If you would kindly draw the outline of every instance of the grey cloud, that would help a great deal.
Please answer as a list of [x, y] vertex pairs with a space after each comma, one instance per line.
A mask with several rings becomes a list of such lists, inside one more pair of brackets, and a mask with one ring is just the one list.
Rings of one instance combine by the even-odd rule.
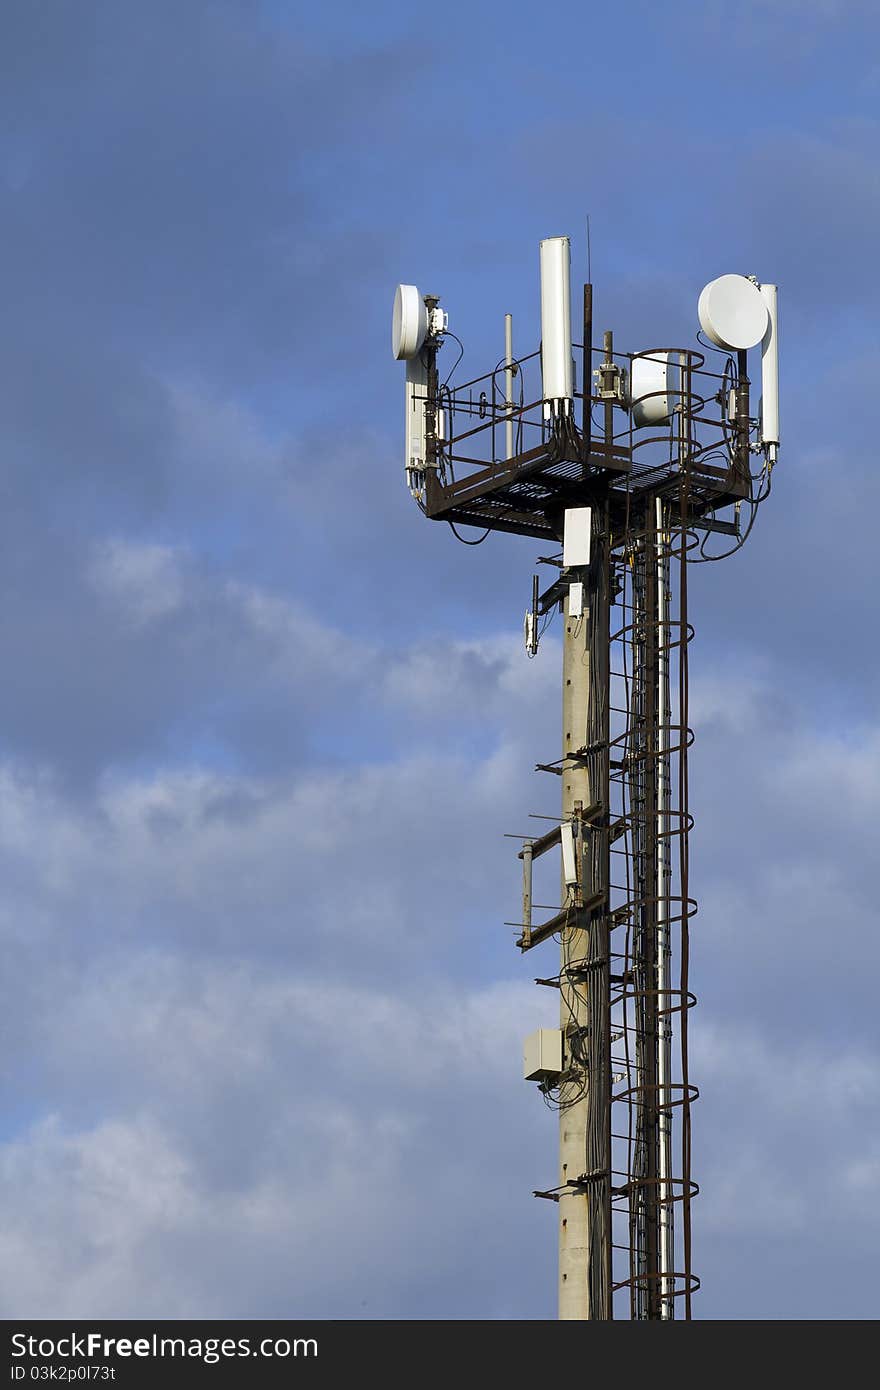
[[[340, 164], [355, 194], [360, 165], [339, 152], [355, 126], [363, 136], [394, 106], [402, 81], [419, 55], [392, 43], [373, 56], [346, 57], [312, 45], [262, 20], [251, 5], [163, 6], [142, 10], [105, 4], [63, 44], [33, 6], [16, 7], [6, 52], [22, 56], [24, 71], [8, 93], [19, 175], [7, 194], [9, 245], [20, 266], [6, 314], [30, 322], [38, 311], [47, 327], [63, 313], [76, 314], [81, 335], [104, 335], [123, 352], [136, 340], [147, 359], [196, 363], [242, 379], [265, 378], [298, 355], [308, 363], [307, 341], [326, 313], [341, 314], [358, 282], [345, 269], [351, 263], [352, 231], [333, 223], [333, 206], [315, 171]], [[363, 257], [370, 233], [358, 245]]]

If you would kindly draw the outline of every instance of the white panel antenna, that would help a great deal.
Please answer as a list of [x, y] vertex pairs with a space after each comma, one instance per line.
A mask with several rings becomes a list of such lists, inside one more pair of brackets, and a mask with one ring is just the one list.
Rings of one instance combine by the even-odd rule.
[[767, 448], [769, 461], [774, 464], [779, 443], [778, 336], [777, 285], [761, 284], [760, 292], [768, 310], [768, 325], [762, 341], [762, 381], [761, 426], [762, 443]]
[[670, 419], [669, 388], [669, 353], [657, 353], [635, 356], [631, 364], [629, 394], [634, 426], [639, 427], [664, 423]]
[[419, 494], [426, 462], [426, 417], [427, 395], [427, 369], [419, 358], [415, 357], [406, 362], [406, 385], [405, 460], [407, 483], [414, 496]]
[[542, 240], [540, 244], [541, 316], [542, 341], [541, 354], [545, 415], [561, 415], [570, 413], [573, 394], [573, 377], [570, 292], [570, 240], [567, 236]]
[[699, 298], [698, 313], [701, 327], [714, 346], [731, 351], [748, 350], [762, 341], [768, 326], [768, 310], [760, 290], [754, 282], [741, 275], [727, 274], [717, 278], [705, 286]]
[[398, 284], [395, 295], [392, 318], [392, 351], [396, 360], [410, 360], [417, 356], [421, 349], [428, 331], [428, 311], [423, 299], [415, 285]]
[[590, 564], [591, 548], [592, 513], [590, 507], [566, 508], [564, 516], [563, 566], [567, 568], [587, 566]]

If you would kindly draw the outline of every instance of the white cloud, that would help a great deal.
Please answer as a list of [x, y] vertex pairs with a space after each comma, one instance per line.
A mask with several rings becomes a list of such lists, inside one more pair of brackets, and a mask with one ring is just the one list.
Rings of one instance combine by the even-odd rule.
[[756, 1261], [767, 1248], [806, 1250], [818, 1239], [834, 1260], [837, 1242], [851, 1239], [852, 1222], [859, 1222], [861, 1243], [869, 1246], [878, 1233], [877, 1219], [864, 1209], [864, 1190], [876, 1165], [871, 1157], [853, 1161], [852, 1154], [872, 1143], [880, 1089], [880, 1054], [851, 1043], [830, 1041], [819, 1032], [814, 1039], [794, 1035], [778, 1040], [752, 1022], [731, 1017], [724, 1021], [697, 1019], [691, 1052], [691, 1076], [699, 1082], [703, 1098], [694, 1109], [695, 1172], [702, 1189], [694, 1218], [698, 1229], [752, 1246]]
[[[2, 926], [7, 962], [19, 985], [7, 1007], [12, 1061], [30, 1077], [30, 1104], [4, 1155], [16, 1212], [6, 1250], [25, 1272], [4, 1294], [10, 1313], [270, 1314], [283, 1287], [302, 1309], [357, 1315], [365, 1287], [383, 1317], [416, 1305], [420, 1278], [408, 1231], [427, 1222], [427, 1205], [444, 1226], [432, 1250], [433, 1290], [452, 1309], [462, 1255], [493, 1213], [513, 1245], [528, 1238], [552, 1262], [552, 1222], [532, 1229], [528, 1193], [554, 1169], [554, 1122], [518, 1078], [521, 1036], [553, 1018], [554, 994], [527, 983], [541, 967], [518, 960], [500, 920], [517, 912], [516, 848], [500, 834], [523, 826], [528, 808], [551, 808], [557, 789], [530, 777], [541, 722], [553, 733], [557, 653], [532, 666], [506, 638], [382, 652], [364, 647], [352, 671], [389, 719], [410, 708], [422, 722], [417, 754], [281, 773], [223, 773], [197, 764], [105, 776], [92, 800], [73, 800], [48, 776], [6, 767], [0, 797], [0, 851], [6, 871]], [[813, 1228], [805, 1213], [819, 1201], [832, 1220], [848, 1220], [871, 1167], [848, 1156], [877, 1100], [877, 1061], [855, 1036], [850, 1046], [801, 1021], [781, 1048], [778, 1030], [810, 1000], [834, 912], [857, 916], [842, 894], [840, 855], [807, 805], [811, 837], [788, 844], [782, 865], [773, 825], [791, 817], [817, 764], [831, 796], [870, 799], [873, 732], [865, 728], [850, 747], [798, 721], [766, 732], [761, 680], [741, 671], [738, 682], [714, 678], [695, 701], [704, 749], [753, 745], [754, 762], [737, 762], [725, 788], [725, 816], [737, 824], [737, 796], [761, 797], [748, 878], [723, 854], [698, 871], [706, 912], [695, 924], [694, 984], [714, 986], [716, 999], [694, 1024], [693, 1072], [705, 1096], [695, 1111], [696, 1175], [704, 1190], [694, 1217], [706, 1237], [755, 1243], [763, 1234], [807, 1250]], [[319, 668], [346, 647], [320, 627], [301, 635], [296, 607], [256, 589], [235, 589], [229, 599], [270, 635], [282, 667], [305, 642]], [[315, 1211], [314, 1176], [351, 1237], [359, 1271], [341, 1289]], [[463, 722], [474, 747], [453, 749], [445, 712], [461, 682], [469, 690]], [[794, 1187], [788, 1171], [815, 1129], [817, 1108], [828, 1121]], [[102, 1224], [92, 1219], [97, 1191], [108, 1208]], [[481, 1285], [481, 1308], [501, 1307]], [[248, 1271], [248, 1293], [235, 1281], [235, 1269]], [[22, 1253], [28, 1229], [36, 1233], [30, 1257]], [[849, 1174], [829, 1198], [833, 1172]], [[496, 1186], [486, 1208], [485, 1172]], [[717, 1000], [722, 978], [734, 996]]]
[[[379, 988], [332, 985], [254, 968], [205, 967], [167, 956], [142, 958], [98, 975], [61, 1005], [45, 1037], [66, 1113], [43, 1120], [0, 1148], [0, 1169], [11, 1213], [0, 1242], [6, 1276], [0, 1276], [0, 1304], [6, 1316], [192, 1316], [269, 1315], [288, 1297], [293, 1307], [346, 1308], [354, 1296], [380, 1301], [380, 1315], [391, 1316], [405, 1286], [425, 1279], [424, 1256], [430, 1250], [430, 1281], [452, 1289], [467, 1242], [510, 1188], [509, 1143], [517, 1110], [544, 1118], [519, 1076], [521, 1030], [532, 1025], [536, 993], [523, 984], [453, 991], [447, 984], [406, 998]], [[94, 1123], [81, 1123], [96, 1096], [110, 1114]], [[346, 1232], [346, 1269], [341, 1272], [335, 1251], [341, 1222]], [[529, 1191], [521, 1173], [520, 1202], [527, 1207]]]
[[[48, 1308], [58, 1317], [82, 1316], [92, 1309], [107, 1308], [106, 1316], [126, 1305], [139, 1283], [137, 1265], [143, 1247], [174, 1231], [186, 1217], [191, 1191], [186, 1165], [157, 1125], [147, 1118], [105, 1121], [85, 1130], [67, 1131], [51, 1116], [27, 1134], [0, 1148], [0, 1170], [8, 1204], [1, 1241], [0, 1301], [11, 1316], [38, 1316]], [[149, 1273], [140, 1291], [147, 1305], [156, 1306]]]
[[122, 616], [137, 626], [146, 625], [177, 611], [183, 601], [186, 585], [185, 571], [186, 555], [166, 545], [143, 543], [117, 537], [94, 545], [88, 574], [91, 584], [99, 597], [113, 606]]

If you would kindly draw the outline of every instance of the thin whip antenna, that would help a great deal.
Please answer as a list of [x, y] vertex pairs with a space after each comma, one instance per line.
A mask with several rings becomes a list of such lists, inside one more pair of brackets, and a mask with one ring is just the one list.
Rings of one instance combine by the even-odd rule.
[[587, 214], [586, 224], [587, 240], [588, 274], [588, 283], [592, 284], [591, 257], [591, 238], [590, 215]]

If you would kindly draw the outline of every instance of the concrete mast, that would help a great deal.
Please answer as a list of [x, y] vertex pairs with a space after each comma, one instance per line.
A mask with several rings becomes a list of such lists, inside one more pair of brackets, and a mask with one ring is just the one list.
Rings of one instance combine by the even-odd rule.
[[565, 1320], [611, 1318], [610, 1063], [608, 869], [608, 755], [609, 564], [607, 507], [600, 491], [590, 507], [591, 552], [589, 565], [582, 570], [583, 594], [574, 602], [570, 585], [564, 599], [563, 671], [562, 822], [573, 828], [578, 883], [572, 887], [563, 868], [562, 903], [567, 916], [560, 932], [560, 1023], [563, 1040], [563, 1068], [559, 1096], [559, 1318]]
[[[560, 1025], [563, 1036], [563, 1069], [567, 1079], [560, 1089], [559, 1138], [559, 1318], [564, 1320], [591, 1319], [588, 1272], [590, 1245], [590, 1203], [588, 1190], [565, 1185], [580, 1179], [586, 1170], [587, 1135], [590, 1112], [589, 1082], [583, 1060], [583, 1042], [589, 1026], [589, 1008], [585, 982], [571, 979], [566, 973], [587, 957], [590, 933], [582, 925], [569, 925], [561, 934], [560, 986]], [[563, 648], [563, 756], [585, 747], [589, 711], [591, 654], [587, 644], [589, 625], [586, 618], [569, 615], [570, 601], [566, 596]], [[562, 779], [562, 822], [573, 818], [576, 805], [587, 807], [592, 803], [588, 766], [564, 761]], [[563, 879], [563, 902], [568, 904], [573, 895]], [[572, 904], [572, 918], [583, 920], [576, 904]]]

